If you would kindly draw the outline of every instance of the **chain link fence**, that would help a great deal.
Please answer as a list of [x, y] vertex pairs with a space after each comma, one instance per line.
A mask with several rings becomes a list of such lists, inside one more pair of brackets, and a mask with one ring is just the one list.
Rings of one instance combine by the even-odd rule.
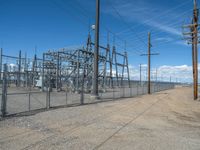
[[[80, 105], [87, 104], [96, 103], [106, 101], [116, 100], [118, 99], [136, 97], [142, 95], [147, 94], [147, 82], [143, 82], [141, 83], [136, 81], [132, 81], [130, 87], [128, 85], [119, 87], [115, 86], [111, 89], [109, 86], [99, 90], [99, 95], [98, 99], [94, 98], [90, 93], [90, 90], [84, 89], [84, 85], [79, 92], [75, 92], [71, 91], [67, 88], [62, 89], [58, 92], [48, 83], [45, 91], [39, 88], [30, 86], [24, 86], [27, 84], [22, 84], [22, 86], [18, 87], [8, 78], [8, 73], [4, 65], [3, 77], [0, 89], [1, 90], [0, 97], [0, 102], [1, 108], [0, 115], [4, 117], [9, 116], [21, 114], [27, 114], [33, 112], [44, 111], [52, 108], [67, 107]], [[160, 82], [151, 82], [151, 93], [153, 93], [165, 90], [174, 88], [174, 83]]]

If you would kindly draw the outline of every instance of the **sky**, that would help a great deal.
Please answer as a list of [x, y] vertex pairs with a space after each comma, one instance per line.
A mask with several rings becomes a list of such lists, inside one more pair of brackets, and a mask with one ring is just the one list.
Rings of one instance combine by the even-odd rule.
[[[148, 32], [151, 32], [152, 53], [159, 53], [160, 55], [152, 56], [152, 79], [154, 76], [156, 68], [160, 78], [168, 81], [171, 75], [173, 81], [178, 80], [185, 82], [192, 82], [192, 70], [191, 66], [192, 62], [191, 57], [191, 45], [187, 44], [182, 35], [183, 30], [182, 27], [185, 24], [190, 24], [192, 15], [193, 1], [191, 0], [165, 0], [167, 1], [155, 0], [101, 0], [100, 29], [100, 41], [101, 45], [106, 45], [108, 40], [111, 45], [115, 45], [117, 50], [121, 52], [127, 51], [129, 59], [129, 65], [132, 78], [137, 79], [139, 78], [139, 64], [142, 64], [143, 74], [143, 78], [146, 78], [145, 75], [147, 61], [147, 57], [139, 55], [147, 52], [147, 42]], [[41, 57], [42, 53], [50, 49], [57, 49], [65, 47], [76, 47], [85, 46], [89, 30], [93, 36], [94, 34], [90, 27], [95, 23], [95, 0], [16, 0], [0, 0], [0, 45], [3, 49], [4, 54], [8, 55], [17, 56], [19, 51], [22, 50], [22, 54], [27, 53], [28, 57], [32, 57], [34, 53]], [[109, 32], [109, 40], [107, 37]]]

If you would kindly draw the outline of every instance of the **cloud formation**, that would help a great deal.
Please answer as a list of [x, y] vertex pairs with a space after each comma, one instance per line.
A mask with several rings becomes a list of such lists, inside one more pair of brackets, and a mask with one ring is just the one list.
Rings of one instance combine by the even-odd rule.
[[[131, 24], [135, 23], [134, 24], [132, 29], [137, 29], [141, 27], [150, 27], [150, 29], [153, 29], [158, 31], [159, 32], [163, 32], [169, 34], [173, 36], [180, 36], [182, 35], [181, 30], [178, 29], [182, 26], [180, 25], [182, 25], [180, 21], [177, 21], [179, 17], [177, 14], [183, 15], [181, 14], [187, 12], [179, 12], [181, 8], [187, 4], [189, 2], [178, 5], [170, 9], [169, 9], [164, 6], [160, 5], [157, 8], [156, 5], [158, 5], [154, 2], [144, 1], [139, 1], [137, 0], [133, 3], [125, 1], [119, 0], [120, 1], [116, 1], [112, 2], [113, 5], [120, 14], [124, 19], [125, 21], [130, 23]], [[110, 9], [106, 9], [105, 8], [104, 13], [110, 14], [119, 19], [120, 19], [118, 15], [114, 10], [109, 8]], [[121, 33], [127, 33], [131, 30], [127, 29], [123, 31], [125, 32], [118, 32]]]
[[[187, 82], [191, 83], [192, 81], [192, 66], [185, 65], [175, 66], [166, 65], [162, 65], [157, 68], [152, 68], [151, 71], [151, 78], [152, 80], [156, 80], [156, 71], [157, 73], [157, 80], [168, 81], [170, 81], [170, 77], [172, 82], [177, 82], [175, 81], [182, 82]], [[135, 80], [139, 80], [140, 78], [140, 73], [139, 66], [129, 66], [130, 70], [130, 73], [131, 79]], [[147, 66], [146, 64], [142, 66], [142, 80], [146, 80], [147, 78]], [[200, 67], [199, 68], [200, 70]]]

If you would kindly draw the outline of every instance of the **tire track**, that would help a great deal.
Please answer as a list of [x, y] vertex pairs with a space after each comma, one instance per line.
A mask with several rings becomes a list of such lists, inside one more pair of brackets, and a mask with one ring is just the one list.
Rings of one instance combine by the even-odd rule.
[[65, 132], [61, 133], [57, 133], [46, 138], [42, 140], [32, 144], [26, 147], [21, 149], [22, 150], [29, 150], [30, 148], [34, 148], [33, 147], [46, 142], [50, 139], [57, 138], [63, 138], [61, 137], [68, 133], [72, 133], [79, 130], [80, 128], [84, 126], [84, 127], [88, 127], [87, 126], [97, 123], [94, 121], [96, 121], [102, 118], [106, 118], [110, 116], [108, 115], [111, 115], [117, 112], [125, 110], [129, 111], [129, 110], [134, 108], [135, 107], [142, 102], [140, 101], [136, 101], [136, 103], [131, 103], [135, 105], [129, 109], [127, 109], [127, 105], [122, 107], [122, 109], [117, 109], [116, 111], [112, 111], [111, 109], [110, 113], [107, 113], [105, 117], [105, 115], [97, 117], [85, 123], [74, 127], [70, 129]]
[[143, 115], [153, 107], [159, 102], [163, 100], [164, 98], [168, 97], [169, 94], [166, 95], [162, 98], [158, 98], [158, 100], [152, 104], [146, 109], [140, 113], [135, 117], [131, 120], [125, 124], [110, 136], [105, 140], [94, 148], [93, 150], [97, 150], [98, 149], [102, 146], [107, 142], [118, 133], [130, 124], [136, 120]]

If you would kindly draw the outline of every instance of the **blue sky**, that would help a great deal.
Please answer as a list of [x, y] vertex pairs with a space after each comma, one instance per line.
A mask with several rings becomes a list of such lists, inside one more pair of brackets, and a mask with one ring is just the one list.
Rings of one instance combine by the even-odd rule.
[[[150, 30], [152, 34], [152, 52], [160, 52], [160, 56], [152, 56], [152, 67], [157, 68], [167, 66], [178, 68], [177, 66], [185, 67], [185, 72], [191, 65], [191, 46], [186, 44], [182, 38], [182, 25], [190, 23], [192, 14], [193, 2], [192, 0], [165, 0], [167, 1], [155, 0], [151, 1], [147, 0], [101, 0], [101, 11], [100, 42], [102, 44], [106, 44], [107, 39], [106, 37], [108, 30], [111, 31], [110, 36], [110, 43], [113, 44], [113, 32], [116, 36], [116, 40], [117, 50], [122, 52], [125, 48], [125, 40], [126, 42], [126, 48], [129, 55], [129, 62], [133, 69], [138, 67], [139, 64], [147, 64], [147, 57], [140, 57], [140, 53], [146, 53], [147, 49], [147, 34]], [[38, 55], [49, 49], [55, 49], [64, 47], [85, 45], [88, 32], [89, 26], [95, 23], [95, 0], [16, 0], [0, 0], [0, 16], [1, 20], [0, 27], [0, 47], [3, 47], [4, 51], [7, 55], [17, 55], [20, 49], [23, 53], [27, 52], [29, 57], [33, 56], [35, 46], [37, 46], [37, 51]]]

